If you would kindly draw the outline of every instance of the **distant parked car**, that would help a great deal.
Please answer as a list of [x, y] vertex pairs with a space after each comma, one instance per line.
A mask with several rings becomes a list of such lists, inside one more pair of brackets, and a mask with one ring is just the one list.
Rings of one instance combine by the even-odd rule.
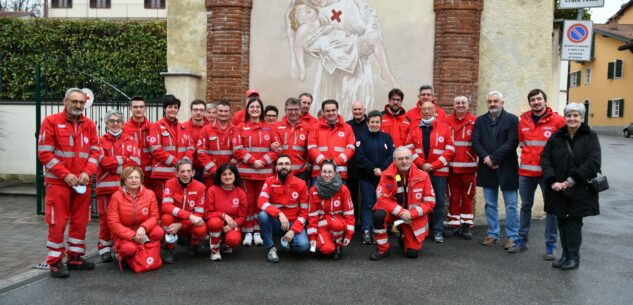
[[631, 123], [623, 129], [623, 135], [625, 138], [629, 138], [633, 133], [633, 122]]

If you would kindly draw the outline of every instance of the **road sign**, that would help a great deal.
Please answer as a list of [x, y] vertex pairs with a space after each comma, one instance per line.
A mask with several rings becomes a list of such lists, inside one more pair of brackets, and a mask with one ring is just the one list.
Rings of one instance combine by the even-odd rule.
[[565, 20], [564, 25], [562, 48], [562, 52], [561, 56], [563, 60], [584, 61], [591, 61], [591, 49], [593, 30], [592, 32], [593, 24], [591, 21]]
[[560, 0], [559, 8], [564, 9], [577, 9], [582, 8], [599, 7], [603, 7], [604, 5], [604, 0]]

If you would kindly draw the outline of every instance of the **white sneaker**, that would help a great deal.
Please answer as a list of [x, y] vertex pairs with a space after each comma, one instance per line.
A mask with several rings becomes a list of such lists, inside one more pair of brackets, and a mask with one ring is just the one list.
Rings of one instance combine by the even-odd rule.
[[263, 244], [263, 238], [262, 240], [261, 235], [258, 231], [257, 233], [254, 233], [253, 240], [255, 246], [262, 246]]
[[217, 261], [221, 260], [221, 255], [219, 251], [217, 252], [212, 252], [210, 258], [213, 261]]
[[277, 263], [279, 262], [279, 258], [277, 254], [277, 250], [275, 247], [271, 247], [267, 255], [267, 260], [272, 263]]
[[250, 233], [246, 233], [245, 237], [243, 241], [243, 246], [248, 247], [252, 245], [253, 239], [252, 234]]

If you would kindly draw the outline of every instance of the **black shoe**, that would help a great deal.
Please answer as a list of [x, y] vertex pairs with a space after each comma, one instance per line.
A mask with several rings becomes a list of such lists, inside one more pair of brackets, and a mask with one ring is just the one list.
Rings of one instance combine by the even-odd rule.
[[63, 264], [62, 260], [59, 260], [56, 264], [50, 265], [50, 272], [52, 277], [59, 278], [64, 278], [69, 276], [69, 273], [67, 269], [66, 265]]
[[457, 228], [450, 228], [444, 233], [446, 237], [457, 237], [461, 235], [461, 228], [459, 227], [455, 227]]
[[561, 256], [559, 259], [552, 262], [552, 267], [557, 268], [561, 268], [561, 266], [565, 263], [566, 259], [566, 257], [565, 256]]
[[472, 237], [472, 232], [469, 226], [469, 225], [465, 224], [467, 225], [463, 225], [461, 229], [461, 234], [462, 238], [467, 240], [471, 240], [473, 236]]
[[363, 239], [362, 243], [366, 245], [372, 244], [372, 235], [370, 231], [364, 231], [363, 235]]
[[379, 252], [377, 249], [375, 252], [370, 255], [370, 260], [371, 260], [375, 261], [380, 260], [389, 256], [390, 254], [389, 250], [388, 250], [384, 252]]
[[332, 255], [332, 259], [337, 260], [341, 259], [343, 255], [343, 248], [340, 246], [338, 246]]
[[95, 267], [94, 263], [86, 261], [82, 257], [78, 256], [76, 257], [70, 257], [67, 264], [68, 269], [73, 270], [91, 270]]
[[173, 264], [174, 260], [174, 253], [172, 249], [166, 249], [163, 254], [162, 259], [164, 264]]
[[102, 263], [108, 263], [113, 261], [113, 259], [112, 255], [110, 251], [106, 252], [101, 255], [101, 259]]
[[577, 259], [568, 259], [559, 267], [563, 270], [570, 270], [577, 269], [579, 266], [579, 260]]

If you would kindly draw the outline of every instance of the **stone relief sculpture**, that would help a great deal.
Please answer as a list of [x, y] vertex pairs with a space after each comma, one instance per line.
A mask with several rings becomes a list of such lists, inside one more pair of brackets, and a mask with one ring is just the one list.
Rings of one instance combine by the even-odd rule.
[[383, 46], [379, 21], [374, 9], [369, 6], [365, 0], [291, 0], [286, 16], [287, 35], [292, 56], [292, 76], [303, 83], [306, 79], [306, 63], [312, 60], [317, 62], [317, 69], [313, 91], [314, 101], [311, 111], [314, 115], [320, 108], [320, 102], [326, 99], [336, 99], [340, 105], [339, 113], [348, 119], [351, 114], [351, 102], [358, 100], [364, 102], [367, 109], [373, 109], [373, 76], [369, 57], [373, 54], [381, 69], [381, 77], [393, 87], [397, 87], [397, 82], [390, 70], [386, 54]]

